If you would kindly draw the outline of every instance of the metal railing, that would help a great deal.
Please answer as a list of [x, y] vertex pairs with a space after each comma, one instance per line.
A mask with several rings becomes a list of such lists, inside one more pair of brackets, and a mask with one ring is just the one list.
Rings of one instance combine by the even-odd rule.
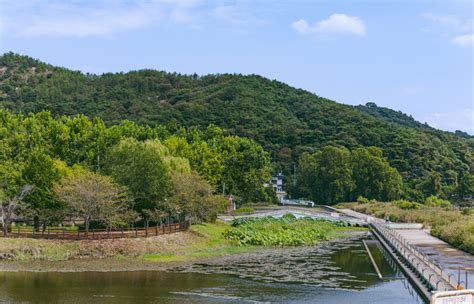
[[455, 290], [458, 286], [458, 282], [455, 281], [454, 275], [448, 274], [443, 268], [432, 261], [423, 253], [396, 231], [390, 230], [377, 223], [373, 222], [371, 226], [386, 242], [394, 251], [403, 262], [419, 277], [422, 282], [426, 284], [430, 290], [446, 291]]

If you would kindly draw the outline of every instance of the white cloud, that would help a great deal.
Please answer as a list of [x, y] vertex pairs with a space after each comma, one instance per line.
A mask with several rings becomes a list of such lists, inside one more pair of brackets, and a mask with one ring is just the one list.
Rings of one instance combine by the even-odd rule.
[[363, 20], [358, 17], [354, 16], [350, 16], [343, 14], [336, 13], [331, 15], [328, 19], [322, 20], [313, 26], [310, 26], [306, 20], [301, 19], [292, 23], [292, 27], [298, 32], [304, 34], [325, 34], [348, 35], [365, 36], [367, 31], [366, 26]]
[[311, 29], [309, 25], [305, 20], [301, 19], [300, 20], [293, 22], [292, 25], [293, 29], [301, 33], [306, 34], [311, 32]]
[[421, 14], [424, 18], [436, 23], [441, 26], [445, 27], [457, 32], [463, 32], [472, 31], [472, 27], [473, 25], [474, 19], [466, 20], [462, 20], [461, 18], [451, 15], [436, 15], [432, 13]]
[[162, 15], [161, 8], [154, 3], [147, 3], [139, 1], [130, 4], [122, 1], [102, 1], [83, 3], [76, 1], [64, 2], [35, 0], [37, 1], [2, 1], [2, 8], [1, 19], [5, 25], [3, 31], [9, 34], [26, 37], [53, 36], [73, 36], [77, 37], [110, 35], [117, 32], [146, 27], [159, 19]]
[[448, 15], [436, 15], [432, 13], [426, 13], [421, 16], [430, 21], [440, 29], [442, 34], [448, 36], [453, 44], [461, 46], [469, 46], [473, 45], [473, 35], [474, 19], [463, 19], [456, 16]]
[[219, 5], [214, 8], [212, 12], [213, 17], [221, 20], [225, 20], [230, 23], [236, 25], [243, 25], [265, 23], [266, 21], [265, 19], [257, 16], [254, 11], [252, 11], [247, 7], [239, 2], [233, 4]]
[[194, 28], [200, 28], [204, 25], [208, 25], [214, 21], [218, 21], [220, 25], [238, 25], [247, 24], [249, 20], [257, 20], [252, 11], [248, 10], [236, 0], [226, 2], [226, 7], [218, 0], [207, 1], [203, 0], [101, 0], [93, 1], [77, 0], [73, 1], [49, 0], [30, 0], [26, 1], [10, 0], [0, 0], [0, 33], [11, 36], [32, 37], [73, 37], [108, 36], [117, 33], [149, 27], [156, 24], [165, 23], [184, 25]]
[[421, 120], [427, 123], [432, 126], [439, 129], [451, 131], [460, 130], [474, 135], [474, 108], [467, 108], [467, 109], [456, 111], [440, 113], [433, 113]]
[[455, 37], [451, 40], [452, 42], [452, 43], [463, 46], [470, 46], [474, 45], [474, 34], [468, 34], [464, 35], [460, 35]]

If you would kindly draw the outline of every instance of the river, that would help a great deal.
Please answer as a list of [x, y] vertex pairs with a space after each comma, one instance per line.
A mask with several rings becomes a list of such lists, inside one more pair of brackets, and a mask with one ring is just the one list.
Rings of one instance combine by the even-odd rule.
[[198, 264], [175, 268], [168, 271], [76, 272], [8, 272], [0, 273], [0, 302], [15, 303], [217, 303], [392, 303], [424, 303], [397, 267], [377, 245], [375, 241], [367, 241], [383, 276], [382, 280], [376, 274], [361, 241], [367, 235], [360, 235], [345, 240], [326, 243], [320, 246], [270, 250]]

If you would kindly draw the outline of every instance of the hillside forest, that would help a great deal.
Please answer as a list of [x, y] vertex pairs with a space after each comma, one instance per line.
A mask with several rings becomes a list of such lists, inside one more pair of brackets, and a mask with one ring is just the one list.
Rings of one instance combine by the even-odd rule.
[[[0, 57], [0, 116], [0, 168], [3, 214], [22, 213], [34, 219], [37, 226], [52, 223], [73, 215], [111, 225], [154, 221], [165, 214], [192, 218], [196, 221], [211, 220], [226, 202], [222, 194], [234, 194], [238, 203], [275, 202], [276, 198], [272, 188], [263, 186], [274, 173], [283, 172], [286, 177], [286, 189], [292, 197], [309, 198], [320, 204], [331, 204], [363, 198], [385, 201], [404, 199], [421, 202], [432, 196], [458, 201], [469, 200], [474, 194], [474, 138], [463, 132], [450, 133], [438, 130], [417, 122], [407, 115], [369, 103], [365, 106], [347, 106], [289, 86], [254, 75], [183, 75], [150, 70], [98, 75], [86, 74], [48, 65], [30, 57], [7, 53]], [[97, 201], [104, 201], [103, 206], [84, 215], [85, 206], [77, 206], [84, 188], [95, 192]], [[26, 201], [13, 211], [8, 208], [20, 201]], [[121, 214], [122, 218], [114, 218], [113, 214]]]

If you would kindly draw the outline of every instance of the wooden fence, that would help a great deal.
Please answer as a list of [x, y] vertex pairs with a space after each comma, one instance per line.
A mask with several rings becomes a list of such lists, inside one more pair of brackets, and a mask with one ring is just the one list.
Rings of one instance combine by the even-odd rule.
[[[174, 233], [187, 230], [189, 227], [189, 222], [179, 222], [181, 223], [165, 224], [152, 227], [128, 228], [95, 229], [89, 229], [89, 232], [82, 230], [73, 231], [69, 228], [48, 228], [45, 230], [36, 231], [31, 227], [23, 227], [19, 226], [15, 227], [9, 227], [9, 232], [7, 237], [22, 238], [54, 239], [59, 240], [96, 240], [105, 239], [128, 238], [148, 237]], [[0, 237], [4, 237], [2, 233]]]

